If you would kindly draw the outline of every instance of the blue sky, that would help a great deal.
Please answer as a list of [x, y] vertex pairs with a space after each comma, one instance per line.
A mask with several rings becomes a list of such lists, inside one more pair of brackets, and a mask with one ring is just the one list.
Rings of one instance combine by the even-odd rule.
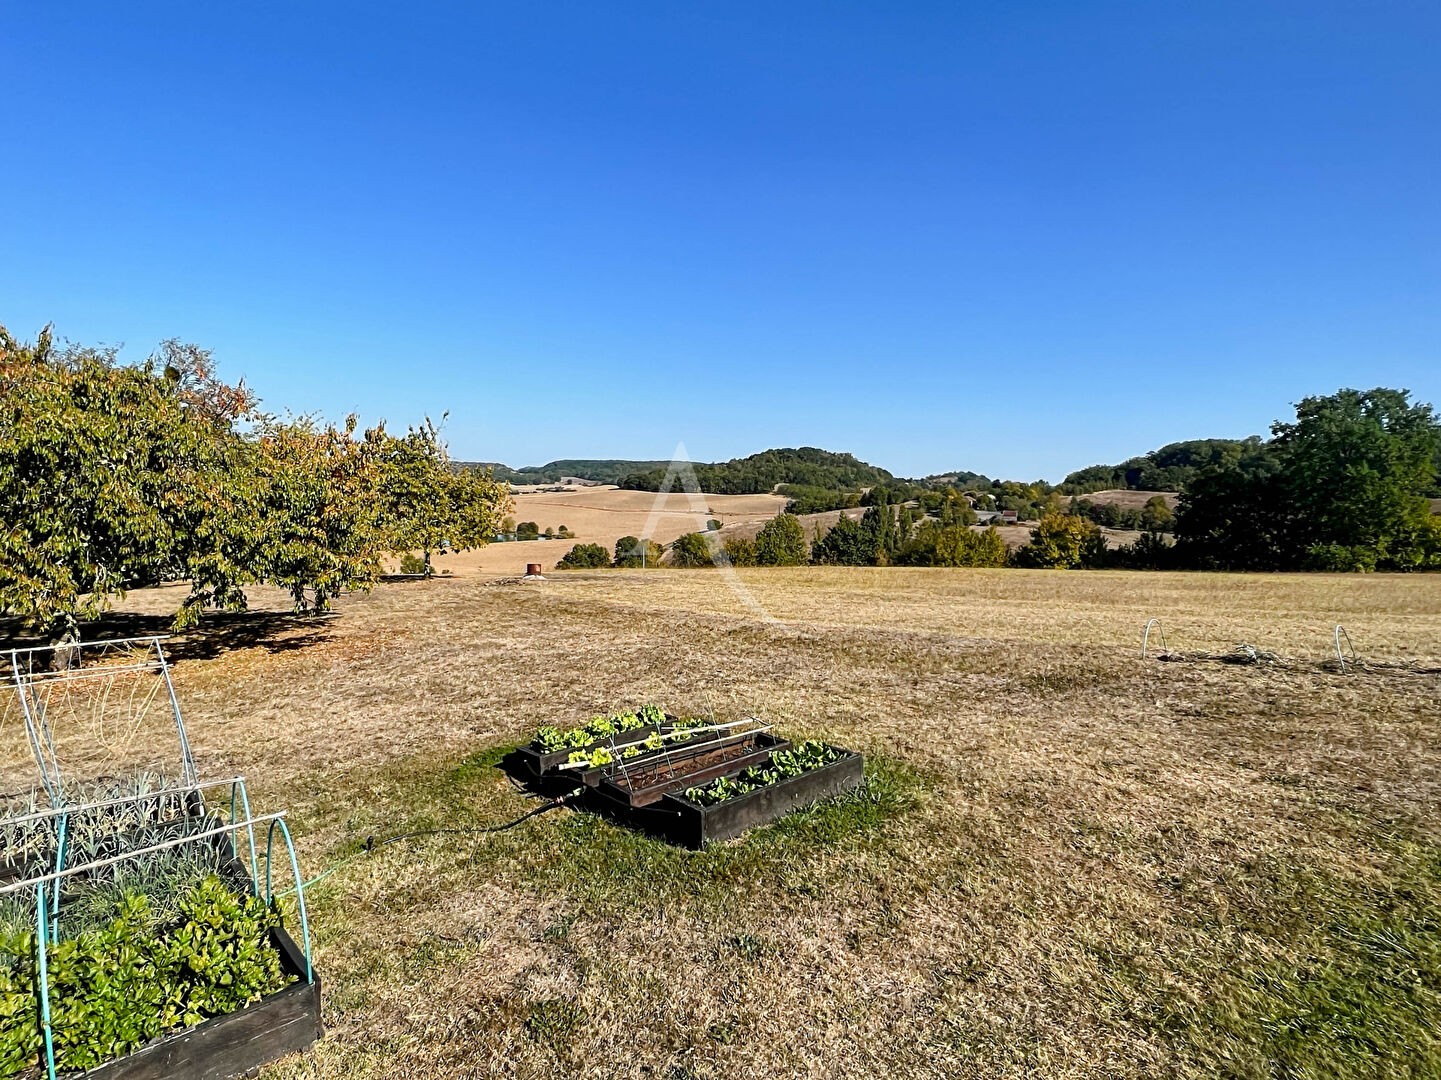
[[1347, 386], [1400, 385], [1441, 404], [1441, 6], [1433, 3], [1010, 3], [102, 4], [0, 4], [0, 131], [8, 154], [0, 176], [0, 322], [27, 339], [47, 321], [72, 340], [122, 342], [134, 360], [171, 335], [213, 347], [225, 373], [245, 376], [270, 408], [406, 422], [445, 412], [455, 455], [529, 465], [560, 457], [668, 457], [678, 442], [704, 461], [786, 444], [846, 449], [906, 476], [959, 468], [1018, 478], [1049, 477], [1188, 437], [1258, 433], [1302, 396]]

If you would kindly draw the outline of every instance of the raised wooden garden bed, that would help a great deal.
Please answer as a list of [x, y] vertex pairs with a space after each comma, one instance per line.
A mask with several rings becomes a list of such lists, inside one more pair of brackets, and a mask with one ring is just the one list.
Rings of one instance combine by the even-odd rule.
[[86, 1072], [83, 1076], [97, 1080], [230, 1080], [249, 1074], [268, 1063], [311, 1046], [321, 1035], [321, 981], [317, 974], [307, 983], [305, 959], [297, 945], [283, 929], [272, 930], [272, 940], [280, 954], [282, 968], [298, 981], [233, 1013], [209, 1019]]
[[708, 843], [731, 839], [752, 828], [771, 823], [796, 808], [856, 789], [862, 783], [863, 759], [861, 754], [847, 752], [844, 757], [827, 765], [710, 806], [701, 806], [678, 792], [666, 793], [654, 808], [657, 812], [647, 822], [647, 828], [663, 833], [666, 838], [687, 848], [698, 849]]
[[601, 796], [631, 807], [648, 806], [658, 801], [668, 792], [702, 784], [713, 778], [766, 762], [772, 752], [788, 748], [790, 743], [766, 732], [753, 731], [718, 737], [712, 732], [699, 735], [683, 743], [630, 760], [587, 771], [597, 774], [593, 786]]
[[[513, 753], [518, 764], [536, 778], [554, 772], [558, 766], [568, 763], [571, 755], [578, 752], [592, 752], [601, 748], [623, 747], [642, 741], [661, 729], [657, 724], [635, 728], [596, 740], [582, 747], [573, 747], [550, 752], [542, 752], [531, 746], [518, 747]], [[668, 721], [675, 719], [668, 717]]]

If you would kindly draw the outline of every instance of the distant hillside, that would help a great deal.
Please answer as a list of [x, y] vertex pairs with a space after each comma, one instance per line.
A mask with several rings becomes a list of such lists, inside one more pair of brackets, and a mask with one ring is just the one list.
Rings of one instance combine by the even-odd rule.
[[1209, 467], [1252, 463], [1258, 465], [1267, 457], [1267, 444], [1257, 435], [1243, 440], [1225, 439], [1201, 439], [1173, 443], [1139, 457], [1134, 457], [1116, 465], [1096, 465], [1070, 473], [1059, 487], [1063, 493], [1077, 494], [1116, 489], [1175, 492], [1183, 490], [1202, 469]]
[[[701, 491], [720, 494], [756, 494], [772, 492], [779, 484], [834, 490], [850, 490], [892, 483], [895, 478], [888, 471], [861, 461], [849, 453], [838, 453], [811, 447], [774, 449], [722, 463], [696, 463], [693, 467]], [[637, 470], [622, 478], [619, 485], [630, 489], [657, 491], [664, 480], [668, 463], [660, 463], [654, 468]]]
[[669, 463], [664, 461], [617, 459], [561, 459], [544, 465], [513, 468], [501, 463], [485, 462], [457, 462], [464, 467], [490, 468], [497, 480], [518, 485], [554, 483], [565, 477], [574, 477], [606, 484], [617, 484], [623, 477], [636, 472], [658, 468], [664, 469]]

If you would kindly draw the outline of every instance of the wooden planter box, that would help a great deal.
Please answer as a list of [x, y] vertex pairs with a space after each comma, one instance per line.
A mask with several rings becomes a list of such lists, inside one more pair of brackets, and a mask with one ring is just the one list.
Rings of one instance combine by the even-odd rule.
[[647, 806], [657, 802], [668, 792], [703, 784], [722, 775], [733, 774], [751, 766], [765, 764], [773, 752], [789, 748], [790, 743], [766, 732], [748, 732], [721, 738], [710, 732], [673, 748], [591, 771], [597, 774], [594, 786], [600, 795], [631, 807]]
[[540, 777], [569, 761], [571, 754], [583, 751], [589, 752], [601, 748], [609, 748], [613, 745], [620, 747], [642, 741], [659, 729], [656, 725], [647, 725], [594, 741], [586, 746], [543, 753], [530, 745], [519, 747], [512, 752], [517, 762], [533, 776]]
[[822, 767], [708, 807], [701, 806], [673, 792], [665, 794], [656, 807], [657, 812], [647, 826], [661, 831], [670, 841], [692, 849], [699, 849], [707, 843], [731, 839], [752, 828], [771, 823], [795, 808], [856, 789], [862, 783], [863, 759], [860, 754], [848, 752], [846, 757]]
[[272, 937], [285, 971], [298, 977], [298, 981], [233, 1013], [208, 1020], [192, 1028], [176, 1032], [127, 1055], [80, 1074], [64, 1074], [91, 1080], [234, 1080], [284, 1056], [310, 1047], [322, 1034], [320, 1011], [321, 986], [318, 974], [310, 984], [305, 982], [305, 958], [296, 944], [282, 928], [274, 930]]

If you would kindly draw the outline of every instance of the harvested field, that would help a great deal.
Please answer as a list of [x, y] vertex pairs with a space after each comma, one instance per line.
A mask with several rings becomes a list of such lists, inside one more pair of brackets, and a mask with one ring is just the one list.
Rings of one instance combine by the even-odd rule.
[[1168, 506], [1174, 511], [1180, 496], [1175, 492], [1121, 489], [1107, 489], [1075, 497], [1085, 499], [1097, 505], [1113, 505], [1123, 509], [1141, 510], [1151, 498], [1159, 495], [1164, 498]]
[[548, 570], [577, 543], [598, 543], [612, 551], [619, 537], [647, 535], [665, 545], [685, 533], [704, 530], [709, 517], [755, 531], [767, 520], [783, 510], [787, 499], [776, 495], [729, 495], [701, 494], [694, 497], [700, 513], [691, 506], [691, 497], [679, 492], [661, 496], [651, 492], [622, 490], [611, 486], [575, 486], [562, 493], [546, 489], [531, 491], [523, 489], [515, 495], [514, 520], [535, 521], [541, 530], [566, 526], [575, 534], [572, 539], [527, 541], [493, 544], [478, 550], [437, 557], [435, 567], [459, 576], [500, 577], [523, 573], [526, 563], [540, 563]]
[[[751, 604], [717, 571], [605, 571], [556, 575], [543, 584], [487, 587], [476, 577], [393, 584], [341, 602], [339, 615], [312, 627], [283, 618], [219, 621], [210, 642], [177, 642], [176, 679], [206, 772], [244, 771], [265, 804], [288, 804], [309, 874], [351, 860], [311, 890], [328, 1033], [309, 1058], [269, 1069], [265, 1077], [1099, 1077], [1435, 1074], [1441, 982], [1441, 576], [1294, 576], [800, 568], [741, 572]], [[421, 836], [360, 856], [365, 836], [505, 824], [532, 807], [491, 766], [540, 722], [572, 721], [650, 699], [678, 713], [764, 716], [789, 736], [823, 738], [867, 754], [868, 793], [704, 852], [687, 853], [562, 808], [501, 832]], [[1159, 616], [1172, 648], [1221, 654], [1241, 640], [1294, 659], [1288, 666], [1140, 662], [1141, 624]], [[1343, 676], [1324, 669], [1334, 623], [1345, 623], [1362, 656], [1408, 664]], [[144, 628], [143, 613], [174, 610], [177, 589], [134, 593], [118, 629]]]

